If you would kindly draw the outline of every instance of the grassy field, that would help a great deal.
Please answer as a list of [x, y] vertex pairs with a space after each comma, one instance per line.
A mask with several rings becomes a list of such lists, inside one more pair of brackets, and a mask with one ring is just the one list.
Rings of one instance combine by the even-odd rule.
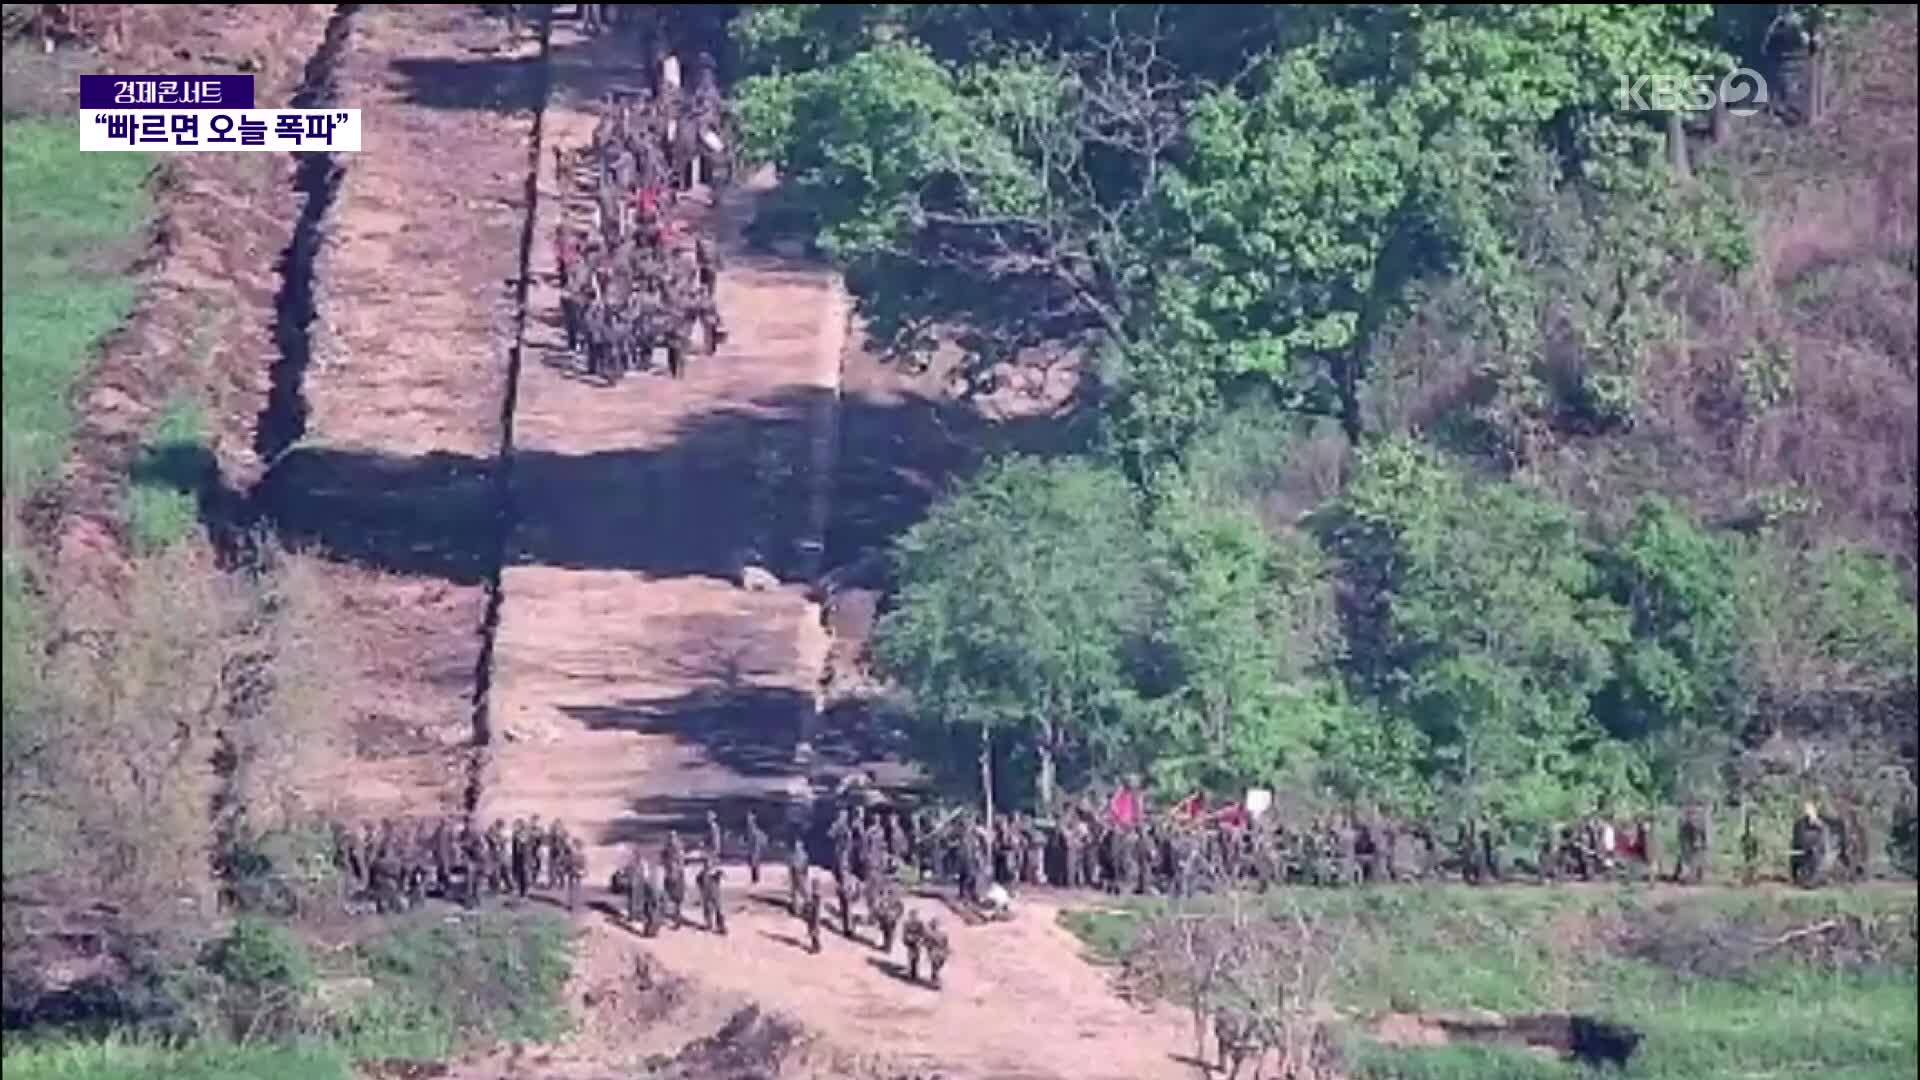
[[143, 183], [152, 163], [142, 154], [81, 154], [72, 117], [8, 119], [0, 129], [4, 140], [3, 227], [0, 231], [4, 285], [4, 380], [0, 414], [4, 419], [4, 481], [9, 503], [24, 496], [56, 467], [66, 452], [72, 425], [69, 396], [96, 343], [128, 313], [135, 285], [124, 269], [152, 207]]
[[[1764, 1077], [1911, 1078], [1920, 1052], [1914, 960], [1916, 899], [1911, 886], [1875, 888], [1807, 893], [1783, 889], [1678, 891], [1631, 887], [1481, 890], [1464, 887], [1338, 891], [1292, 890], [1265, 901], [1283, 909], [1294, 904], [1350, 936], [1333, 996], [1345, 1014], [1360, 1017], [1395, 1011], [1477, 1008], [1507, 1013], [1570, 1011], [1631, 1023], [1647, 1036], [1625, 1076], [1656, 1078]], [[1349, 1032], [1347, 1055], [1352, 1076], [1379, 1078], [1546, 1078], [1581, 1075], [1582, 1069], [1517, 1048], [1464, 1045], [1414, 1049], [1375, 1046], [1354, 1027]], [[1140, 901], [1104, 911], [1067, 913], [1062, 920], [1101, 957], [1120, 959], [1154, 904]], [[1831, 932], [1786, 935], [1832, 922]]]
[[[496, 1040], [549, 1040], [565, 1032], [566, 1011], [562, 993], [570, 967], [571, 929], [563, 918], [545, 912], [497, 909], [449, 921], [443, 908], [393, 918], [354, 946], [311, 960], [299, 945], [297, 1004], [290, 1008], [286, 1030], [240, 1042], [215, 1034], [178, 1044], [132, 1036], [96, 1040], [57, 1036], [8, 1040], [0, 1061], [0, 1072], [9, 1080], [172, 1080], [347, 1080], [356, 1063], [376, 1061], [432, 1062]], [[265, 934], [277, 949], [297, 940], [276, 929]], [[199, 1001], [210, 1015], [231, 1007], [230, 999]]]
[[152, 208], [144, 183], [151, 162], [141, 154], [81, 154], [72, 117], [9, 113], [0, 127], [0, 473], [4, 479], [4, 574], [4, 668], [0, 672], [0, 690], [10, 730], [30, 697], [26, 679], [39, 625], [29, 584], [30, 553], [18, 545], [17, 510], [66, 455], [73, 423], [70, 396], [97, 342], [117, 325], [131, 307], [135, 283], [125, 267]]

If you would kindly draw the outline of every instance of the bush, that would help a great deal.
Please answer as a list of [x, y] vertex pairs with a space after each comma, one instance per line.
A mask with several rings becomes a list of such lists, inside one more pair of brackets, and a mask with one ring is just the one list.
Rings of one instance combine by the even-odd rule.
[[481, 1040], [550, 1040], [563, 1032], [567, 1018], [562, 994], [570, 969], [571, 929], [564, 920], [546, 913], [490, 911], [445, 922], [436, 914], [404, 918], [357, 948], [358, 962], [375, 987], [338, 1018], [335, 1025], [356, 1058], [438, 1059]]
[[245, 1042], [257, 1034], [278, 1034], [294, 1031], [299, 1024], [314, 981], [314, 970], [303, 943], [284, 927], [251, 917], [242, 917], [227, 935], [210, 945], [203, 963], [223, 980], [223, 1010], [233, 1036]]

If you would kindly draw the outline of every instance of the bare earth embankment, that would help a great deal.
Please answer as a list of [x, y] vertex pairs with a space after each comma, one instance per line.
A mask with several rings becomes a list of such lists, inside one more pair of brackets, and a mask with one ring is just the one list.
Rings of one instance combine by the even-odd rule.
[[289, 541], [315, 543], [334, 557], [331, 583], [345, 612], [341, 632], [362, 658], [357, 670], [342, 673], [341, 692], [350, 703], [358, 752], [335, 783], [349, 816], [460, 810], [499, 501], [492, 487], [515, 306], [513, 293], [538, 63], [536, 42], [510, 41], [505, 25], [460, 7], [375, 6], [357, 12], [336, 73], [339, 101], [363, 109], [369, 125], [363, 153], [338, 156], [340, 176], [316, 261], [310, 357], [303, 374], [304, 425], [262, 434], [289, 443], [269, 479], [273, 512]]

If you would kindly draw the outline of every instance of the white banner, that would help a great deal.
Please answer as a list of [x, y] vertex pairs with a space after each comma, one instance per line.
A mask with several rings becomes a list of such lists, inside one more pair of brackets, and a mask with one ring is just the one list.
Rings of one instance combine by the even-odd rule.
[[142, 109], [134, 110], [80, 110], [80, 150], [91, 152], [134, 151], [161, 152], [357, 152], [361, 150], [361, 111], [357, 109], [264, 109], [242, 110], [194, 109], [164, 110]]

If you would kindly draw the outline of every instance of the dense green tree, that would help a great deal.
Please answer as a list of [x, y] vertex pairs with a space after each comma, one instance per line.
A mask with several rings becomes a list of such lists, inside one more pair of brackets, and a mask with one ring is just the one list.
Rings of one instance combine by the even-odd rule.
[[1038, 764], [1034, 796], [1043, 807], [1052, 801], [1059, 757], [1111, 739], [1110, 732], [1133, 703], [1125, 663], [1148, 615], [1145, 545], [1136, 496], [1118, 472], [1081, 461], [1050, 463], [1016, 457], [1000, 463], [937, 508], [898, 543], [899, 605], [880, 620], [874, 647], [879, 670], [908, 690], [924, 721], [999, 731], [1032, 753]]
[[1166, 791], [1229, 790], [1288, 777], [1306, 779], [1337, 702], [1325, 675], [1331, 651], [1327, 568], [1314, 542], [1302, 536], [1277, 543], [1248, 509], [1214, 507], [1188, 496], [1163, 505], [1153, 537], [1156, 610], [1147, 658], [1142, 667], [1143, 699], [1125, 733], [1145, 774]]
[[[1263, 16], [1073, 5], [1064, 10], [896, 7], [748, 15], [772, 71], [741, 90], [753, 142], [782, 166], [821, 225], [823, 246], [843, 263], [878, 336], [905, 353], [924, 352], [936, 330], [957, 335], [981, 377], [1030, 350], [1077, 348], [1099, 353], [1117, 401], [1116, 430], [1133, 460], [1152, 459], [1177, 447], [1223, 405], [1248, 391], [1265, 392], [1284, 407], [1336, 415], [1357, 439], [1368, 342], [1420, 274], [1502, 258], [1501, 206], [1509, 135], [1537, 136], [1566, 118], [1613, 112], [1620, 87], [1634, 77], [1684, 74], [1717, 55], [1699, 37], [1709, 6], [1462, 5], [1442, 8], [1324, 5]], [[1227, 71], [1209, 19], [1255, 63]], [[852, 35], [858, 48], [828, 47]]]
[[1620, 753], [1591, 715], [1590, 700], [1611, 675], [1613, 651], [1628, 634], [1624, 613], [1602, 594], [1571, 511], [1511, 484], [1475, 483], [1416, 445], [1392, 439], [1361, 454], [1347, 489], [1322, 518], [1322, 531], [1348, 582], [1349, 668], [1358, 686], [1413, 722], [1426, 741], [1426, 772], [1483, 804], [1498, 800], [1510, 813], [1536, 817], [1567, 809], [1570, 800], [1625, 791], [1631, 758]]

